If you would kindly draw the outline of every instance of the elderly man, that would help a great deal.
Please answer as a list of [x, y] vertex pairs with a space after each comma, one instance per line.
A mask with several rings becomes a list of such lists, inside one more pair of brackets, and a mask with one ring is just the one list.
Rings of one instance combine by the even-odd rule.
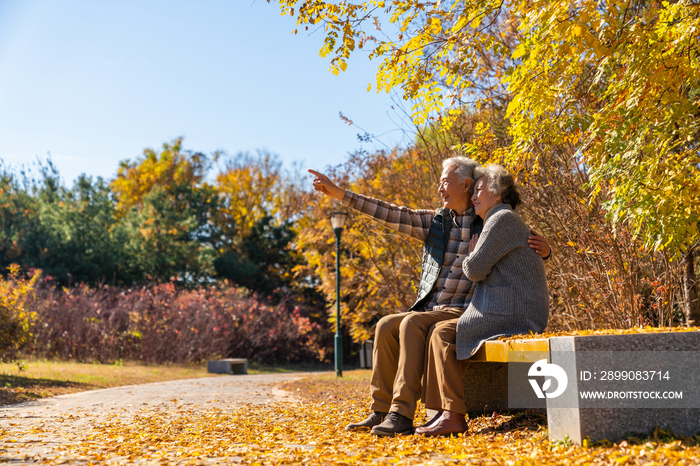
[[[436, 210], [415, 210], [398, 206], [376, 199], [347, 191], [335, 185], [327, 176], [312, 170], [314, 189], [338, 200], [344, 205], [366, 214], [385, 226], [420, 240], [424, 246], [421, 276], [416, 303], [406, 312], [386, 316], [378, 322], [375, 333], [372, 376], [370, 389], [373, 400], [369, 416], [360, 422], [347, 425], [346, 430], [369, 430], [377, 436], [412, 434], [416, 403], [420, 399], [428, 332], [436, 323], [459, 318], [469, 304], [473, 293], [472, 282], [462, 273], [462, 262], [467, 255], [471, 235], [480, 232], [483, 224], [474, 214], [471, 201], [474, 173], [478, 163], [466, 157], [457, 156], [445, 159], [438, 189], [444, 206]], [[550, 249], [545, 239], [534, 232], [529, 244], [537, 253], [546, 258], [550, 255]]]

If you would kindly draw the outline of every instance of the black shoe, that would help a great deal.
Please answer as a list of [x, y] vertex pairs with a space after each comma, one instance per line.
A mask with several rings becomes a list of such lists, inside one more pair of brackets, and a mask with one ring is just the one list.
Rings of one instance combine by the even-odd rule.
[[388, 413], [373, 411], [367, 418], [362, 421], [358, 423], [352, 423], [346, 426], [345, 430], [350, 431], [369, 431], [374, 427], [382, 423]]
[[413, 420], [395, 412], [390, 412], [386, 417], [382, 423], [372, 428], [371, 433], [380, 436], [409, 435], [413, 433]]

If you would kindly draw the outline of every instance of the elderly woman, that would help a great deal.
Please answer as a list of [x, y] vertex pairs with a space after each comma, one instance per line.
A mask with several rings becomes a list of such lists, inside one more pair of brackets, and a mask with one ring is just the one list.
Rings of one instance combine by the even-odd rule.
[[528, 247], [529, 229], [514, 210], [521, 202], [512, 177], [502, 166], [491, 165], [481, 169], [481, 177], [477, 180], [472, 198], [476, 215], [484, 220], [483, 232], [470, 240], [468, 257], [463, 261], [462, 268], [467, 277], [475, 283], [474, 295], [468, 308], [460, 318], [436, 324], [430, 339], [424, 398], [426, 407], [440, 412], [430, 422], [416, 429], [416, 433], [433, 436], [465, 432], [468, 427], [465, 417], [466, 411], [462, 377], [468, 361], [484, 341], [498, 336], [543, 331], [548, 321], [549, 296], [542, 258]]

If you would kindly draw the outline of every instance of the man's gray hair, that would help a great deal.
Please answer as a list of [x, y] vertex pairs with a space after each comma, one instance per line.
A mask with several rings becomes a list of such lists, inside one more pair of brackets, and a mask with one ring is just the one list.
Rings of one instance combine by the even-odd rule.
[[464, 183], [467, 179], [471, 179], [474, 183], [477, 179], [477, 171], [480, 167], [479, 163], [465, 156], [453, 156], [443, 161], [443, 170], [453, 168], [460, 178], [461, 182]]

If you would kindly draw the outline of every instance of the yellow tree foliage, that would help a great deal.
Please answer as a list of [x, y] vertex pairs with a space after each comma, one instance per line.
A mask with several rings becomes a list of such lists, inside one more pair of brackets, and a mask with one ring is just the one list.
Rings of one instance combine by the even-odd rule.
[[135, 259], [133, 266], [139, 275], [165, 281], [175, 277], [184, 282], [192, 283], [203, 280], [211, 271], [213, 248], [208, 244], [212, 239], [211, 219], [218, 206], [218, 196], [216, 190], [205, 181], [210, 165], [209, 156], [182, 149], [183, 138], [178, 138], [169, 143], [165, 143], [159, 152], [148, 148], [134, 161], [122, 161], [117, 176], [110, 185], [116, 201], [116, 212], [125, 220], [119, 224], [124, 230], [126, 246]]
[[203, 184], [209, 165], [209, 160], [207, 156], [201, 153], [193, 153], [183, 150], [182, 145], [183, 138], [179, 137], [170, 143], [164, 143], [161, 151], [157, 152], [152, 149], [145, 149], [142, 155], [134, 161], [127, 160], [121, 162], [116, 179], [110, 184], [117, 201], [117, 211], [124, 215], [131, 207], [140, 207], [145, 196], [158, 185], [172, 196], [181, 196], [188, 191], [196, 189]]
[[690, 2], [613, 2], [602, 4], [592, 1], [576, 2], [536, 2], [537, 13], [522, 18], [520, 28], [524, 38], [513, 56], [522, 62], [509, 76], [509, 86], [514, 96], [508, 110], [515, 139], [514, 157], [541, 156], [547, 147], [571, 144], [577, 149], [581, 162], [590, 172], [594, 195], [600, 194], [613, 222], [631, 220], [642, 235], [647, 246], [656, 250], [667, 249], [676, 257], [697, 240], [700, 215], [700, 176], [698, 147], [700, 136], [700, 8]]
[[368, 44], [372, 47], [369, 58], [382, 58], [376, 77], [377, 91], [401, 90], [404, 99], [414, 102], [412, 117], [416, 124], [421, 125], [436, 118], [442, 119], [441, 112], [447, 107], [454, 108], [447, 119], [451, 123], [459, 112], [457, 108], [476, 99], [501, 100], [505, 90], [502, 80], [510, 62], [510, 55], [517, 37], [516, 22], [509, 16], [500, 15], [508, 8], [504, 2], [485, 0], [471, 0], [450, 2], [434, 1], [390, 0], [328, 2], [317, 0], [278, 0], [283, 15], [296, 16], [298, 26], [320, 25], [325, 29], [326, 37], [320, 53], [323, 57], [331, 55], [331, 71], [337, 74], [347, 68], [347, 60], [356, 47], [363, 50]]
[[281, 164], [275, 156], [267, 153], [262, 153], [255, 157], [242, 153], [229, 160], [224, 169], [216, 176], [216, 188], [222, 201], [217, 214], [217, 221], [227, 237], [242, 237], [249, 233], [255, 224], [260, 222], [265, 216], [284, 217], [280, 220], [287, 220], [292, 213], [287, 209], [290, 205], [287, 187], [284, 183], [284, 176], [281, 171]]
[[[284, 295], [311, 296], [309, 303], [319, 298], [320, 292], [312, 291], [317, 281], [309, 276], [295, 274], [294, 269], [302, 256], [295, 249], [296, 221], [303, 217], [308, 208], [307, 202], [308, 190], [302, 188], [298, 172], [284, 170], [278, 156], [262, 151], [254, 155], [242, 153], [226, 158], [223, 168], [216, 177], [215, 187], [218, 198], [217, 208], [212, 217], [215, 241], [211, 241], [217, 250], [214, 267], [219, 277], [262, 294], [274, 296], [278, 299]], [[322, 306], [318, 306], [318, 310], [314, 310], [314, 317], [324, 318]]]
[[284, 14], [296, 15], [298, 26], [322, 25], [327, 37], [320, 55], [332, 55], [331, 70], [344, 70], [351, 52], [373, 42], [370, 58], [382, 58], [376, 78], [377, 90], [401, 89], [405, 98], [415, 101], [413, 120], [420, 125], [432, 118], [442, 118], [448, 128], [465, 105], [472, 109], [500, 101], [508, 104], [512, 145], [500, 158], [512, 169], [523, 172], [538, 171], [540, 158], [562, 149], [570, 151], [590, 177], [591, 200], [600, 198], [614, 225], [629, 221], [649, 249], [667, 249], [674, 258], [698, 239], [700, 176], [698, 151], [700, 139], [700, 61], [700, 9], [691, 1], [668, 2], [631, 0], [604, 2], [589, 0], [565, 1], [478, 0], [436, 1], [390, 0], [327, 2], [316, 0], [278, 0]]
[[35, 315], [26, 308], [25, 301], [26, 297], [33, 291], [36, 282], [41, 274], [40, 270], [35, 271], [30, 279], [21, 278], [19, 265], [13, 264], [8, 267], [9, 275], [5, 278], [0, 278], [0, 358], [5, 359], [12, 358], [15, 352], [30, 336], [30, 328]]

